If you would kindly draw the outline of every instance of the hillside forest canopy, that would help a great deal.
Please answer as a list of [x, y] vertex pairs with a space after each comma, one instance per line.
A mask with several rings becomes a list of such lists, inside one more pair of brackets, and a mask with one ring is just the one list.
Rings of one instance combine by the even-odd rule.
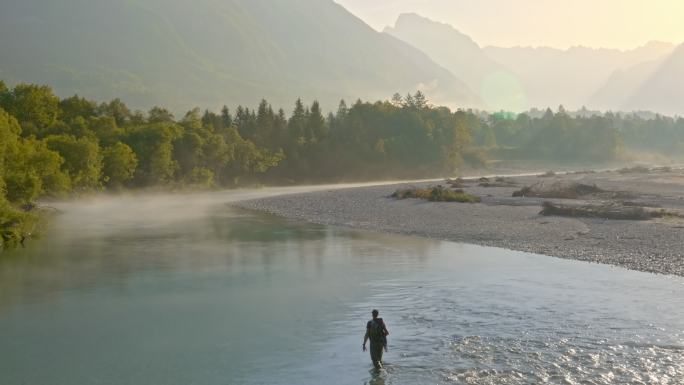
[[194, 187], [201, 188], [232, 187], [249, 184], [284, 184], [400, 178], [421, 178], [454, 175], [463, 165], [484, 166], [490, 158], [564, 162], [575, 161], [599, 163], [614, 160], [630, 149], [676, 155], [682, 152], [684, 141], [684, 119], [657, 115], [649, 119], [633, 114], [570, 114], [561, 107], [536, 114], [486, 113], [470, 110], [457, 110], [431, 105], [421, 91], [402, 97], [396, 93], [390, 100], [371, 102], [357, 101], [350, 105], [341, 100], [338, 110], [326, 114], [316, 100], [307, 105], [297, 99], [291, 111], [275, 110], [265, 99], [254, 109], [241, 106], [215, 111], [192, 109], [178, 120], [164, 107], [155, 107], [146, 112], [133, 111], [120, 99], [100, 103], [77, 96], [60, 99], [48, 85], [19, 84], [11, 88], [0, 82], [0, 221], [4, 240], [16, 238], [23, 230], [21, 224], [32, 202], [41, 197], [59, 197], [105, 190]]

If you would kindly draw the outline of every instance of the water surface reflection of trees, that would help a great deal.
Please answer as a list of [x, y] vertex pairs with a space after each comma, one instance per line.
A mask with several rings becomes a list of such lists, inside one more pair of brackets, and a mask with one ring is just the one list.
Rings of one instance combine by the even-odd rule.
[[3, 254], [0, 260], [0, 312], [16, 304], [54, 299], [66, 290], [84, 291], [99, 287], [105, 287], [123, 290], [137, 277], [152, 275], [170, 275], [180, 272], [195, 272], [200, 279], [205, 274], [221, 272], [228, 278], [248, 274], [260, 274], [267, 277], [287, 271], [320, 275], [330, 268], [342, 274], [354, 274], [355, 270], [375, 267], [381, 273], [383, 268], [411, 266], [422, 263], [437, 243], [417, 238], [383, 234], [311, 224], [248, 211], [239, 211], [219, 206], [209, 216], [167, 223], [153, 228], [127, 228], [118, 226], [110, 233], [102, 232], [90, 237], [54, 236], [31, 243], [27, 248]]

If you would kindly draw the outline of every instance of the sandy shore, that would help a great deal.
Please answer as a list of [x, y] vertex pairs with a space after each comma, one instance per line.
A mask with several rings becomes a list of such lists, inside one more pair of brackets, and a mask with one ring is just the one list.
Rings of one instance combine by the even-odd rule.
[[[684, 212], [684, 170], [654, 170], [650, 171], [623, 173], [614, 171], [585, 174], [571, 174], [542, 178], [535, 176], [512, 177], [507, 179], [508, 187], [484, 187], [478, 180], [467, 180], [462, 188], [467, 192], [482, 197], [482, 202], [477, 204], [433, 202], [414, 199], [398, 200], [389, 197], [396, 189], [409, 186], [402, 184], [330, 190], [237, 202], [235, 206], [267, 212], [285, 217], [299, 219], [321, 224], [344, 226], [375, 231], [406, 234], [459, 242], [498, 247], [559, 257], [615, 265], [641, 271], [684, 276], [684, 219], [673, 216], [642, 221], [544, 216], [539, 214], [543, 200], [564, 204], [598, 203], [605, 198], [583, 197], [579, 199], [512, 198], [513, 191], [536, 183], [573, 182], [596, 185], [605, 190], [629, 192], [631, 204], [662, 208], [674, 212]], [[416, 184], [423, 187], [429, 183]]]

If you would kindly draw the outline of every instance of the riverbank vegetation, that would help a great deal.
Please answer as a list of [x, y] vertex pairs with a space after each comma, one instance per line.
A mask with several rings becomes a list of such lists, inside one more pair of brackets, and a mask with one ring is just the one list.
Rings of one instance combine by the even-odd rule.
[[[403, 97], [396, 95], [389, 101], [341, 103], [335, 112], [326, 115], [316, 101], [308, 105], [297, 99], [290, 114], [282, 109], [275, 110], [265, 99], [255, 109], [239, 106], [233, 110], [225, 107], [216, 112], [194, 108], [177, 120], [167, 108], [155, 107], [146, 112], [132, 110], [120, 99], [100, 103], [77, 96], [58, 98], [48, 86], [21, 83], [10, 89], [0, 80], [0, 229], [4, 238], [21, 239], [34, 214], [26, 210], [37, 198], [84, 194], [105, 190], [153, 188], [198, 188], [231, 187], [249, 184], [285, 184], [399, 178], [431, 177], [453, 175], [462, 165], [483, 166], [490, 158], [564, 161], [570, 159], [599, 162], [615, 159], [624, 150], [625, 134], [631, 143], [651, 128], [648, 120], [636, 120], [615, 115], [572, 117], [561, 108], [555, 113], [548, 109], [543, 115], [487, 114], [430, 105], [421, 92]], [[680, 143], [684, 126], [682, 120], [653, 120], [660, 130], [673, 136], [673, 141], [658, 140], [659, 145]]]
[[451, 189], [440, 185], [423, 188], [419, 188], [415, 187], [403, 189], [398, 189], [390, 196], [397, 199], [408, 199], [410, 198], [427, 200], [433, 202], [449, 202], [472, 203], [477, 203], [481, 201], [481, 198], [467, 193], [460, 189]]

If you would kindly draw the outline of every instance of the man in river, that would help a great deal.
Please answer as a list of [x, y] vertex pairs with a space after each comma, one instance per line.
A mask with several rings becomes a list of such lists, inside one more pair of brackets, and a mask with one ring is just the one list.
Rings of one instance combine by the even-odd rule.
[[372, 310], [372, 320], [368, 321], [364, 338], [362, 349], [365, 353], [366, 349], [366, 343], [370, 338], [370, 354], [373, 365], [377, 370], [382, 368], [381, 360], [382, 362], [383, 349], [387, 350], [387, 340], [386, 338], [389, 334], [383, 319], [378, 317], [379, 313], [378, 310]]

